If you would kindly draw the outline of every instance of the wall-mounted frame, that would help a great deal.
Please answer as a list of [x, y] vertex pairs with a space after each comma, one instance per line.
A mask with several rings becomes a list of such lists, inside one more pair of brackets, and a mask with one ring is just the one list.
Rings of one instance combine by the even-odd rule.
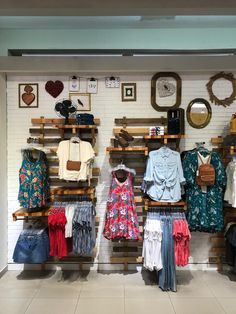
[[91, 111], [91, 94], [87, 93], [69, 93], [69, 99], [74, 103], [77, 105], [77, 111]]
[[[232, 104], [236, 97], [236, 86], [235, 79], [232, 73], [227, 73], [221, 72], [211, 77], [209, 81], [206, 85], [209, 94], [210, 100], [210, 101], [216, 105], [221, 105], [225, 107], [230, 106], [228, 105]], [[228, 81], [232, 84], [232, 92], [230, 96], [223, 99], [220, 99], [214, 94], [213, 89], [213, 84], [220, 79], [224, 79]]]
[[[176, 73], [172, 72], [158, 72], [152, 77], [151, 82], [151, 104], [154, 109], [158, 111], [167, 111], [170, 109], [174, 109], [179, 107], [181, 103], [182, 83], [180, 76]], [[157, 102], [157, 85], [159, 80], [166, 80], [167, 78], [175, 81], [175, 100], [173, 105], [172, 106], [164, 105], [161, 104], [160, 99], [158, 104]]]
[[194, 128], [200, 129], [206, 127], [209, 123], [211, 119], [212, 115], [212, 110], [210, 105], [208, 101], [202, 98], [194, 98], [189, 104], [187, 108], [186, 114], [188, 123]]
[[121, 86], [121, 93], [123, 103], [125, 101], [136, 101], [136, 83], [122, 83]]
[[36, 83], [22, 83], [18, 84], [18, 102], [19, 108], [38, 108], [38, 84]]

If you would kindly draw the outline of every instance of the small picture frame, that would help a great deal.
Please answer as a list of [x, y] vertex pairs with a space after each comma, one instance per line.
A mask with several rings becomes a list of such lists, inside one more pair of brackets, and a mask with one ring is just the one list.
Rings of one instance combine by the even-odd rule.
[[19, 101], [18, 102], [19, 108], [38, 108], [38, 83], [22, 83], [18, 84], [18, 97]]
[[136, 101], [136, 83], [122, 83], [121, 88], [121, 93], [123, 103], [125, 101]]
[[73, 103], [77, 105], [77, 111], [91, 111], [91, 95], [88, 93], [69, 93], [69, 98], [72, 102]]

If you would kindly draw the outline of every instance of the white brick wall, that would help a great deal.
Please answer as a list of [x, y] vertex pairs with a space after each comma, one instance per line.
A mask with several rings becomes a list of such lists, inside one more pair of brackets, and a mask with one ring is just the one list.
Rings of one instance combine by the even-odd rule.
[[[9, 75], [7, 85], [8, 119], [8, 196], [9, 203], [8, 213], [8, 262], [12, 263], [12, 255], [15, 244], [19, 234], [23, 226], [23, 222], [12, 222], [12, 212], [18, 208], [17, 196], [18, 190], [18, 172], [21, 162], [21, 148], [26, 147], [26, 140], [29, 135], [29, 128], [31, 125], [31, 119], [42, 116], [49, 117], [55, 117], [54, 106], [56, 100], [45, 91], [44, 87], [47, 80], [54, 80], [58, 79], [64, 81], [64, 89], [58, 99], [68, 97], [68, 75], [58, 76], [43, 76], [35, 75], [27, 76], [23, 75], [21, 76]], [[98, 95], [92, 95], [92, 112], [94, 116], [101, 119], [101, 124], [99, 130], [97, 143], [99, 154], [96, 158], [96, 165], [101, 168], [101, 175], [97, 189], [97, 212], [101, 218], [100, 231], [97, 241], [97, 246], [99, 250], [99, 263], [109, 263], [110, 250], [109, 247], [109, 241], [105, 240], [101, 235], [109, 183], [109, 165], [108, 161], [109, 157], [105, 153], [105, 148], [109, 145], [115, 118], [124, 117], [159, 117], [166, 114], [155, 111], [150, 104], [150, 86], [151, 76], [142, 74], [130, 75], [120, 75], [122, 82], [137, 82], [137, 102], [121, 102], [121, 90], [106, 88], [104, 82], [104, 76], [94, 75], [99, 78], [98, 85]], [[188, 137], [181, 144], [182, 149], [192, 149], [195, 145], [195, 141], [205, 141], [207, 146], [211, 147], [210, 142], [210, 138], [224, 134], [227, 130], [231, 114], [235, 112], [236, 107], [234, 102], [229, 108], [218, 107], [212, 104], [212, 119], [209, 125], [202, 130], [194, 129], [188, 125], [186, 120], [186, 133]], [[183, 74], [179, 73], [182, 79], [182, 103], [181, 107], [186, 109], [189, 102], [196, 97], [200, 97], [209, 99], [207, 91], [205, 86], [210, 76], [215, 73], [199, 74]], [[39, 108], [31, 109], [24, 109], [18, 108], [18, 83], [39, 83]], [[208, 235], [204, 234], [194, 234], [192, 238], [191, 247], [191, 253], [193, 262], [207, 262], [209, 246]], [[228, 95], [229, 85], [223, 81], [216, 84], [219, 95]], [[86, 79], [80, 79], [80, 92], [86, 92]], [[103, 268], [108, 268], [108, 265], [104, 265]]]

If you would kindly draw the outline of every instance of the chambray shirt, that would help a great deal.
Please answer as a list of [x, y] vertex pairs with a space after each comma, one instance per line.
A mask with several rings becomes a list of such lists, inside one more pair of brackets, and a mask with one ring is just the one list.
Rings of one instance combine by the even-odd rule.
[[145, 192], [149, 195], [151, 199], [158, 201], [171, 202], [178, 202], [181, 198], [181, 184], [185, 184], [185, 179], [183, 175], [183, 171], [179, 152], [174, 151], [167, 147], [161, 147], [159, 150], [153, 151], [149, 153], [149, 157], [147, 163], [146, 172], [144, 178], [144, 187]]

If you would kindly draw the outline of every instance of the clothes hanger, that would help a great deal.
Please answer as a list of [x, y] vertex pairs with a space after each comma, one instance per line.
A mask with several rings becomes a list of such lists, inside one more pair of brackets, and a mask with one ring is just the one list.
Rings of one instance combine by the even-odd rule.
[[115, 172], [119, 170], [124, 170], [124, 171], [132, 173], [135, 177], [136, 173], [137, 172], [133, 169], [126, 167], [126, 166], [123, 162], [122, 160], [120, 164], [119, 164], [115, 167], [110, 170], [110, 172]]
[[73, 143], [80, 143], [81, 141], [81, 140], [78, 136], [74, 136], [70, 138], [70, 141]]

